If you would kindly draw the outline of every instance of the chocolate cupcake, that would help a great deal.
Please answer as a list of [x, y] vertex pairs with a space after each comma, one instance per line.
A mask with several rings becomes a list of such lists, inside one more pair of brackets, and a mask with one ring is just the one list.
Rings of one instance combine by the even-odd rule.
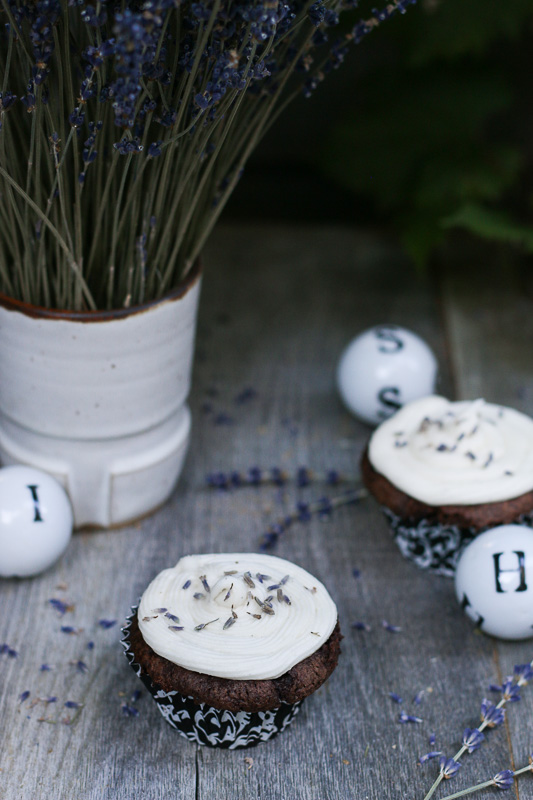
[[453, 575], [458, 557], [466, 545], [479, 533], [497, 525], [513, 523], [533, 525], [533, 420], [516, 410], [487, 403], [481, 399], [470, 402], [451, 402], [442, 397], [430, 396], [408, 404], [376, 429], [363, 456], [362, 473], [365, 485], [382, 506], [402, 553], [420, 566], [448, 576]]
[[232, 749], [251, 746], [271, 738], [286, 727], [297, 712], [302, 701], [321, 686], [334, 670], [339, 656], [341, 637], [335, 605], [323, 585], [302, 568], [277, 557], [260, 554], [214, 554], [186, 556], [175, 567], [161, 572], [149, 585], [125, 626], [123, 644], [130, 664], [149, 690], [166, 720], [192, 742]]

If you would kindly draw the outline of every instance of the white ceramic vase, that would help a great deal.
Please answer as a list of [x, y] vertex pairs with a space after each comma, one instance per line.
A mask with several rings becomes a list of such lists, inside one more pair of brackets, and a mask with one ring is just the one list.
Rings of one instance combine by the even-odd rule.
[[131, 521], [145, 515], [161, 505], [171, 494], [181, 471], [189, 440], [191, 417], [186, 401], [189, 392], [201, 272], [197, 268], [180, 288], [157, 303], [114, 312], [69, 313], [35, 307], [0, 297], [0, 455], [3, 465], [27, 464], [50, 473], [64, 486], [72, 502], [76, 527], [89, 526], [107, 527]]

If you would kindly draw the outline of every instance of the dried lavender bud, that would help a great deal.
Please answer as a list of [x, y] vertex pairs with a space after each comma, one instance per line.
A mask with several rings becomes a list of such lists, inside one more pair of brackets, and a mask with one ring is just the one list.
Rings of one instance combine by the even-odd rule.
[[200, 624], [193, 629], [196, 631], [200, 631], [202, 630], [209, 625], [217, 621], [220, 618], [216, 618], [216, 619], [208, 621], [208, 622]]
[[244, 582], [251, 588], [255, 588], [255, 584], [253, 580], [252, 579], [251, 574], [250, 572], [246, 572], [245, 574], [244, 572], [243, 578]]

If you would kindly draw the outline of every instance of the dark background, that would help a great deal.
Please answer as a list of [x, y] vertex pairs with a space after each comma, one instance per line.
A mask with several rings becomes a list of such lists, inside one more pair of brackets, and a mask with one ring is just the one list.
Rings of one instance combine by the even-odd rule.
[[[532, 101], [533, 3], [529, 0], [420, 0], [403, 15], [396, 14], [352, 48], [344, 65], [328, 75], [309, 100], [299, 96], [263, 139], [247, 167], [225, 213], [225, 220], [343, 223], [356, 226], [375, 227], [397, 239], [414, 267], [423, 270], [458, 241], [472, 253], [497, 250], [503, 259], [523, 259], [527, 266], [533, 247], [533, 105]], [[345, 31], [371, 11], [368, 2], [344, 17]]]

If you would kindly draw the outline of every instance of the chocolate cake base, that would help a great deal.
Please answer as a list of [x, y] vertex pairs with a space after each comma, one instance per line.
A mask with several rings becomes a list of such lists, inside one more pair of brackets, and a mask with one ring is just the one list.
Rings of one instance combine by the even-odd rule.
[[413, 561], [420, 567], [448, 577], [453, 576], [457, 562], [464, 548], [479, 534], [495, 526], [512, 523], [533, 526], [533, 491], [506, 501], [473, 505], [451, 505], [436, 507], [425, 504], [399, 490], [384, 476], [374, 469], [365, 450], [361, 464], [363, 483], [380, 504], [393, 532], [395, 540], [404, 556]]
[[185, 737], [197, 743], [233, 749], [253, 746], [272, 737], [284, 729], [298, 712], [300, 703], [323, 684], [337, 664], [342, 636], [338, 624], [327, 641], [313, 654], [276, 679], [249, 681], [224, 679], [190, 671], [176, 665], [155, 653], [142, 638], [137, 621], [137, 608], [132, 613], [123, 629], [124, 637], [122, 641], [129, 663], [151, 693], [165, 719]]

